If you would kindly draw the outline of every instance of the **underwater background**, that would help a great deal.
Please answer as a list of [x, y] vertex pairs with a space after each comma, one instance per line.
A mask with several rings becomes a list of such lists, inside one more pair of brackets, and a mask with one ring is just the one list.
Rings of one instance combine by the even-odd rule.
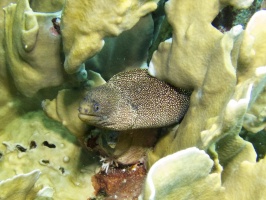
[[85, 0], [0, 0], [1, 11], [0, 22], [0, 174], [0, 200], [94, 200], [98, 199], [149, 200], [174, 200], [181, 199], [194, 200], [223, 199], [264, 200], [266, 195], [266, 162], [265, 158], [266, 146], [266, 10], [266, 3], [262, 0]]

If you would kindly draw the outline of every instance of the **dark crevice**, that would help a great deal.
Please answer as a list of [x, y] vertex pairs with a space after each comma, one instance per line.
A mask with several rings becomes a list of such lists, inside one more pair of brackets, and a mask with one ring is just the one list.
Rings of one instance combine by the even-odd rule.
[[27, 150], [26, 148], [20, 145], [16, 145], [16, 147], [19, 151], [24, 152], [28, 151]]
[[59, 169], [63, 175], [65, 173], [65, 169], [62, 167], [59, 168]]
[[56, 148], [56, 145], [52, 144], [48, 143], [50, 142], [45, 141], [44, 140], [43, 145], [49, 148]]
[[31, 141], [30, 144], [30, 149], [35, 149], [37, 147], [37, 143], [35, 141]]
[[42, 160], [40, 161], [44, 164], [49, 164], [51, 162], [48, 160]]

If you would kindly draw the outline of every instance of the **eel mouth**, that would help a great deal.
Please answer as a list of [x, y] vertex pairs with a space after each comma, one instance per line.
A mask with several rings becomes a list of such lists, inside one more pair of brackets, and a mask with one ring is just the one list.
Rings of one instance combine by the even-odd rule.
[[115, 125], [116, 124], [108, 121], [108, 117], [106, 116], [101, 116], [91, 115], [87, 114], [79, 113], [78, 117], [79, 117], [81, 121], [85, 122], [86, 124], [100, 128], [102, 128], [112, 130], [116, 130], [118, 129], [114, 128]]
[[89, 124], [94, 124], [99, 122], [100, 120], [101, 122], [101, 117], [93, 115], [84, 114], [80, 113], [79, 115], [78, 113], [78, 117], [81, 118], [79, 119]]

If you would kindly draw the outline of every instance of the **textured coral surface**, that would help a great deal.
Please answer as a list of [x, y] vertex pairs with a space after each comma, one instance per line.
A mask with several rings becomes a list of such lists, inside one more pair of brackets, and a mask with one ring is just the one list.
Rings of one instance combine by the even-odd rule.
[[142, 189], [146, 173], [146, 170], [144, 166], [145, 165], [139, 164], [129, 166], [125, 167], [122, 166], [118, 168], [113, 168], [113, 167], [109, 169], [108, 173], [101, 171], [97, 174], [92, 177], [92, 183], [95, 189], [95, 193], [98, 195], [102, 194], [107, 197], [105, 198], [111, 200], [113, 199], [136, 200], [140, 194]]
[[[30, 183], [31, 188], [27, 191], [34, 191], [39, 194], [36, 196], [58, 199], [84, 199], [89, 196], [92, 195], [93, 191], [90, 180], [91, 175], [97, 167], [97, 164], [91, 155], [86, 154], [81, 148], [76, 138], [69, 133], [62, 125], [46, 117], [42, 111], [37, 112], [31, 112], [11, 122], [0, 135], [1, 146], [0, 147], [1, 156], [0, 165], [0, 179], [3, 180], [10, 178], [16, 175], [29, 173], [37, 169], [40, 171], [41, 175], [35, 180], [35, 184]], [[17, 183], [15, 179], [12, 183], [14, 190], [19, 189], [19, 183]], [[12, 195], [12, 188], [7, 188], [10, 192]], [[43, 190], [47, 192], [39, 192]], [[25, 191], [21, 191], [22, 195]], [[0, 183], [0, 190], [2, 187]]]

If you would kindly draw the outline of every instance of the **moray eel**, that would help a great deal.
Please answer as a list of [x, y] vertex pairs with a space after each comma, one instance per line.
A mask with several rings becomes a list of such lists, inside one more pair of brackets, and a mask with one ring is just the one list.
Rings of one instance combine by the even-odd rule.
[[162, 81], [149, 75], [147, 69], [134, 69], [136, 70], [127, 71], [119, 73], [111, 78], [107, 83], [89, 90], [80, 104], [79, 111], [79, 118], [87, 124], [101, 128], [120, 131], [124, 130], [146, 128], [151, 128], [162, 127], [179, 122], [186, 112], [189, 106], [190, 92], [179, 88], [175, 88]]

